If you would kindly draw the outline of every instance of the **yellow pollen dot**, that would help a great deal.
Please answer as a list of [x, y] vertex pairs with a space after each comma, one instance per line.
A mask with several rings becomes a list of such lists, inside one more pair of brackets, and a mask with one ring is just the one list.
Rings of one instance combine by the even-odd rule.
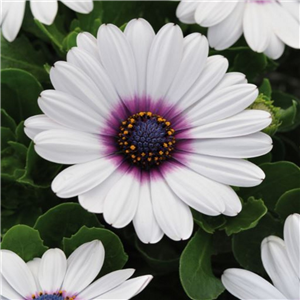
[[158, 157], [155, 157], [154, 160], [157, 161], [158, 159]]
[[141, 159], [141, 157], [137, 157], [137, 161], [140, 161]]
[[125, 132], [124, 130], [124, 134], [127, 135], [128, 133], [127, 129]]
[[169, 122], [165, 122], [166, 125], [169, 126], [172, 124]]
[[127, 154], [131, 152], [128, 150], [125, 151]]
[[150, 156], [148, 159], [149, 163], [152, 159]]
[[136, 156], [135, 155], [132, 155], [130, 156], [134, 159]]
[[162, 155], [163, 155], [163, 151], [159, 151], [159, 154]]
[[133, 128], [133, 126], [134, 125], [130, 124], [129, 123], [128, 128]]
[[139, 114], [140, 116], [144, 116], [145, 114], [145, 112], [140, 112]]
[[35, 299], [37, 297], [34, 295], [32, 295], [32, 299]]
[[135, 123], [135, 119], [131, 118], [130, 121], [132, 124]]
[[154, 154], [151, 152], [149, 152], [149, 156], [152, 156]]
[[167, 143], [171, 146], [172, 144], [171, 140], [170, 142]]
[[147, 112], [147, 115], [151, 117], [152, 115], [152, 113], [151, 112]]
[[163, 143], [163, 145], [166, 149], [168, 146], [168, 144], [167, 143]]
[[122, 140], [126, 140], [126, 138], [124, 137], [122, 137]]
[[131, 150], [135, 150], [137, 148], [133, 145], [131, 145], [130, 148]]
[[162, 118], [158, 118], [157, 120], [158, 122], [162, 122], [164, 120]]
[[167, 135], [171, 135], [174, 134], [170, 131], [166, 132], [169, 134]]
[[127, 121], [123, 121], [122, 124], [122, 125], [126, 125], [127, 123]]
[[142, 155], [143, 158], [146, 154], [144, 152], [140, 155]]

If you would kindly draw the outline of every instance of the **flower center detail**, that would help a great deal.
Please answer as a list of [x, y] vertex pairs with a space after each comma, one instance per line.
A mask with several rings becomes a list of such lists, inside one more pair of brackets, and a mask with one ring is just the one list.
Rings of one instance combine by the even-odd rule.
[[175, 130], [171, 128], [171, 123], [169, 122], [161, 116], [150, 112], [140, 112], [131, 116], [126, 120], [122, 122], [117, 140], [119, 149], [124, 155], [128, 161], [141, 168], [147, 170], [154, 166], [158, 166], [164, 161], [171, 157], [171, 153], [174, 149], [174, 146], [176, 142], [174, 136]]
[[50, 294], [44, 293], [39, 293], [39, 296], [32, 295], [32, 299], [37, 300], [73, 300], [76, 298], [74, 297], [65, 297], [63, 292], [57, 292], [59, 293]]

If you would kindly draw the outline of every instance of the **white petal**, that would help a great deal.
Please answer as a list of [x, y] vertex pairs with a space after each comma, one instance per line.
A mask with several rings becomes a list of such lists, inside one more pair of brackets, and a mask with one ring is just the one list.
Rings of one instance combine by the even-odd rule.
[[295, 18], [291, 17], [289, 13], [281, 6], [275, 2], [271, 4], [273, 5], [268, 6], [268, 13], [271, 19], [272, 29], [277, 36], [286, 44], [291, 47], [298, 49], [300, 48], [300, 37], [299, 30], [300, 32], [299, 13], [298, 9], [298, 22]]
[[239, 2], [229, 16], [221, 22], [213, 26], [208, 28], [208, 37], [209, 43], [211, 47], [217, 50], [223, 50], [228, 48], [234, 44], [241, 36], [243, 31], [243, 18], [245, 6], [245, 2]]
[[2, 33], [5, 38], [6, 39], [10, 42], [14, 41], [21, 27], [23, 21], [25, 10], [26, 1], [24, 0], [19, 0], [21, 1], [8, 3], [9, 2], [3, 2], [3, 6], [8, 6], [8, 8], [3, 7], [3, 10], [7, 10], [5, 17], [2, 22]]
[[181, 100], [178, 104], [183, 110], [189, 107], [199, 100], [213, 89], [221, 80], [224, 76], [227, 70], [228, 66], [228, 60], [220, 55], [216, 55], [208, 58], [204, 69], [194, 84], [187, 93], [183, 96]]
[[176, 158], [179, 162], [184, 161], [185, 166], [186, 165], [196, 172], [211, 179], [227, 185], [237, 186], [244, 187], [249, 187], [258, 185], [262, 182], [265, 177], [264, 172], [258, 167], [254, 164], [248, 161], [240, 159], [226, 158], [203, 155], [195, 154], [191, 153], [187, 154], [176, 154]]
[[270, 25], [267, 18], [266, 19], [267, 10], [266, 6], [273, 5], [273, 4], [264, 3], [264, 4], [253, 2], [247, 2], [245, 6], [245, 11], [244, 15], [243, 24], [244, 35], [247, 42], [251, 49], [257, 52], [264, 52], [269, 44], [271, 34], [271, 30]]
[[68, 130], [50, 130], [41, 133], [37, 135], [34, 139], [35, 146], [35, 150], [40, 156], [49, 161], [57, 163], [66, 164], [75, 164], [87, 162], [100, 158], [106, 155], [101, 146], [98, 135], [96, 135]]
[[48, 117], [48, 116], [40, 114], [42, 115], [37, 115], [29, 118], [25, 120], [24, 126], [25, 126], [24, 130], [26, 134], [29, 138], [33, 140], [36, 135], [46, 130], [53, 129], [66, 129], [65, 127], [52, 120]]
[[71, 9], [79, 13], [87, 14], [91, 12], [93, 9], [93, 0], [71, 0], [73, 1], [65, 0], [59, 0], [62, 2]]
[[103, 98], [101, 99], [106, 107], [110, 107], [119, 103], [120, 100], [116, 91], [109, 77], [104, 68], [97, 58], [88, 52], [78, 47], [74, 47], [68, 52], [67, 57], [67, 61], [74, 65], [80, 69], [84, 72], [92, 79], [99, 89], [103, 95]]
[[247, 80], [245, 74], [237, 72], [229, 72], [227, 73], [226, 73], [220, 82], [216, 87], [216, 90], [218, 90], [231, 86], [239, 84], [243, 84], [247, 83]]
[[105, 124], [103, 119], [100, 114], [95, 111], [92, 106], [75, 97], [69, 94], [62, 92], [54, 90], [47, 90], [42, 92], [38, 100], [38, 104], [42, 111], [49, 117], [56, 122], [68, 128], [75, 129], [82, 131], [99, 134]]
[[198, 6], [195, 12], [195, 19], [196, 23], [197, 23], [204, 27], [208, 27], [213, 26], [221, 22], [228, 16], [231, 14], [237, 4], [237, 1], [228, 2], [228, 1], [224, 2], [216, 1], [217, 2], [209, 1], [211, 2], [206, 1], [202, 1], [200, 2], [199, 2]]
[[105, 221], [111, 225], [116, 228], [120, 228], [124, 227], [129, 224], [132, 220], [136, 212], [140, 195], [140, 182], [139, 173], [132, 170], [128, 170], [119, 181], [115, 183], [113, 189], [110, 190], [106, 196], [104, 206], [104, 217]]
[[59, 249], [48, 249], [43, 255], [39, 267], [39, 274], [38, 274], [40, 286], [41, 286], [43, 291], [49, 293], [54, 293], [59, 291], [61, 287], [66, 273], [67, 267], [67, 261], [64, 252]]
[[99, 28], [97, 37], [99, 53], [102, 63], [105, 68], [119, 95], [123, 99], [132, 99], [137, 91], [137, 79], [136, 68], [133, 51], [126, 37], [120, 29], [114, 25], [110, 24], [104, 24]]
[[283, 8], [289, 12], [298, 22], [299, 20], [300, 2], [297, 0], [279, 0], [279, 1]]
[[1, 250], [0, 255], [1, 253], [1, 258], [2, 266], [1, 271], [2, 275], [10, 286], [18, 293], [24, 298], [31, 297], [36, 291], [36, 287], [34, 278], [30, 270], [26, 264], [18, 255], [11, 251], [7, 250]]
[[183, 240], [187, 239], [191, 236], [193, 228], [193, 220], [191, 212], [189, 208], [170, 188], [163, 178], [156, 178], [153, 176], [151, 176], [151, 196], [153, 207], [154, 214], [158, 223], [160, 227], [166, 235], [170, 238], [174, 240]]
[[284, 239], [286, 247], [286, 249], [291, 264], [294, 268], [297, 275], [300, 279], [300, 215], [298, 214], [291, 214], [286, 220], [284, 226]]
[[[188, 131], [190, 136], [194, 138], [217, 138], [234, 137], [252, 134], [265, 128], [271, 124], [272, 120], [271, 116], [268, 112], [259, 110], [246, 110], [232, 117], [222, 120], [207, 124], [192, 128]], [[184, 132], [182, 135], [179, 133], [177, 138], [185, 137]]]
[[82, 245], [73, 252], [69, 257], [67, 261], [68, 265], [67, 270], [63, 284], [63, 289], [73, 294], [77, 294], [85, 288], [93, 281], [100, 271], [102, 267], [104, 261], [105, 251], [101, 241], [95, 240], [94, 241], [86, 243]]
[[37, 289], [39, 292], [41, 289], [41, 287], [39, 281], [39, 268], [41, 260], [41, 258], [35, 258], [32, 260], [27, 262], [27, 265], [29, 268], [34, 277]]
[[278, 59], [283, 54], [285, 47], [285, 45], [273, 32], [270, 37], [270, 41], [268, 46], [264, 52], [267, 56], [273, 59]]
[[30, 1], [30, 6], [33, 16], [42, 23], [47, 25], [51, 25], [53, 22], [57, 13], [58, 9], [58, 4], [57, 0], [42, 0], [37, 1]]
[[136, 69], [137, 75], [137, 90], [140, 97], [145, 95], [146, 89], [146, 83], [147, 65], [149, 52], [155, 33], [152, 27], [146, 20], [140, 18], [136, 19], [130, 21], [127, 25], [124, 32], [132, 48], [134, 54], [136, 65], [137, 71]]
[[230, 138], [216, 139], [200, 139], [190, 140], [189, 147], [185, 150], [185, 147], [178, 144], [178, 149], [185, 151], [194, 153], [203, 154], [211, 156], [225, 157], [232, 158], [248, 158], [260, 156], [265, 154], [272, 150], [272, 140], [269, 135], [259, 132], [253, 134], [244, 136]]
[[183, 55], [183, 35], [179, 26], [169, 23], [162, 27], [155, 37], [150, 50], [147, 69], [147, 95], [151, 96], [152, 100], [156, 101], [165, 96], [180, 66]]
[[198, 2], [196, 1], [186, 1], [182, 0], [179, 4], [176, 11], [176, 15], [178, 19], [182, 22], [186, 24], [194, 24], [195, 22], [195, 20], [194, 15], [198, 5]]
[[63, 92], [81, 100], [84, 103], [91, 108], [95, 110], [98, 115], [103, 118], [107, 117], [110, 112], [110, 107], [105, 106], [106, 102], [103, 95], [100, 91], [97, 85], [81, 70], [67, 62], [60, 61], [55, 63], [54, 67], [51, 68], [50, 73], [50, 78], [53, 85], [56, 90]]
[[216, 90], [209, 94], [195, 105], [191, 110], [187, 113], [189, 122], [194, 127], [204, 124], [206, 124], [224, 119], [230, 117], [239, 113], [245, 109], [254, 102], [258, 95], [258, 90], [256, 86], [252, 84], [239, 84], [227, 87]]
[[273, 286], [267, 281], [261, 277], [249, 271], [240, 269], [227, 269], [223, 274], [221, 279], [223, 284], [228, 291], [236, 297], [240, 299], [247, 300], [260, 300], [273, 299], [271, 300], [280, 299], [289, 299], [284, 296]]
[[82, 194], [78, 196], [79, 202], [82, 207], [91, 212], [96, 213], [103, 213], [104, 209], [104, 205], [105, 199], [109, 191], [114, 188], [115, 185], [123, 175], [123, 170], [121, 171], [116, 170], [115, 172], [114, 172], [105, 180], [99, 185], [85, 193]]
[[76, 38], [78, 48], [86, 51], [90, 53], [94, 58], [100, 62], [100, 58], [98, 50], [97, 41], [97, 39], [91, 34], [87, 32], [82, 32], [77, 35], [77, 40]]
[[[0, 272], [0, 276], [1, 288], [0, 295], [6, 298], [7, 299], [22, 299], [22, 296], [15, 291], [9, 284]], [[21, 277], [20, 280], [22, 280]]]
[[[163, 173], [165, 178], [172, 190], [176, 193], [179, 198], [191, 207], [198, 211], [207, 215], [215, 216], [223, 213], [230, 216], [235, 215], [241, 210], [241, 204], [239, 199], [233, 190], [229, 187], [211, 180], [181, 165], [177, 165]], [[231, 205], [231, 209], [227, 209], [228, 213], [225, 213], [225, 207]]]
[[202, 72], [207, 60], [208, 52], [208, 43], [206, 37], [198, 33], [193, 33], [184, 38], [184, 42], [183, 55], [182, 61], [175, 78], [166, 96], [169, 101], [174, 104], [180, 100], [182, 96], [186, 94], [193, 85]]
[[264, 267], [272, 281], [275, 287], [285, 295], [289, 299], [299, 299], [300, 293], [300, 286], [299, 279], [294, 270], [288, 258], [287, 254], [283, 240], [274, 236], [270, 236], [262, 241], [261, 248], [261, 254], [262, 260]]
[[94, 282], [78, 295], [79, 300], [80, 299], [93, 299], [109, 291], [114, 289], [124, 282], [133, 275], [133, 274], [135, 270], [133, 269], [123, 269], [125, 270], [120, 270], [112, 272], [102, 277]]
[[106, 293], [96, 298], [99, 299], [103, 299], [107, 300], [109, 299], [116, 300], [120, 299], [125, 300], [130, 299], [136, 295], [143, 291], [143, 290], [149, 283], [152, 280], [153, 276], [149, 275], [144, 275], [146, 276], [142, 276], [132, 279], [126, 281], [117, 287]]
[[138, 208], [134, 217], [133, 222], [134, 227], [138, 237], [144, 243], [157, 243], [163, 237], [163, 233], [158, 224], [154, 215], [151, 198], [150, 189], [150, 185], [146, 178], [145, 181], [142, 181], [140, 189], [140, 197], [139, 201]]
[[111, 158], [105, 157], [100, 159], [93, 161], [72, 166], [64, 170], [56, 176], [52, 183], [52, 190], [56, 193], [58, 197], [64, 198], [68, 198], [76, 196], [84, 193], [92, 189], [98, 185], [111, 175], [117, 168], [121, 161]]

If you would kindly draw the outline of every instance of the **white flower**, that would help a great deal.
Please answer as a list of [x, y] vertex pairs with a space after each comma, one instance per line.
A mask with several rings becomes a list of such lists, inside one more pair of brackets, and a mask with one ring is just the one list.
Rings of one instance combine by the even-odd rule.
[[102, 243], [96, 240], [91, 242], [83, 244], [78, 248], [66, 259], [64, 252], [59, 249], [50, 249], [45, 252], [41, 258], [36, 258], [26, 264], [18, 255], [11, 251], [7, 250], [1, 250], [1, 260], [2, 264], [1, 275], [1, 281], [2, 285], [0, 295], [6, 299], [13, 300], [79, 300], [102, 299], [130, 299], [142, 291], [152, 279], [152, 275], [147, 275], [128, 280], [134, 273], [135, 269], [125, 269], [112, 272], [102, 277], [91, 283], [96, 277], [100, 271], [104, 261], [105, 252]]
[[80, 34], [77, 39], [78, 47], [69, 51], [66, 62], [57, 62], [50, 72], [50, 77], [55, 90], [45, 90], [37, 101], [44, 114], [26, 119], [25, 132], [34, 141], [36, 153], [49, 161], [65, 164], [76, 164], [61, 172], [52, 182], [52, 189], [61, 198], [79, 197], [80, 204], [90, 212], [103, 213], [106, 222], [117, 228], [124, 227], [132, 221], [139, 238], [146, 243], [158, 242], [164, 233], [173, 240], [188, 239], [192, 233], [193, 219], [189, 206], [207, 215], [237, 215], [241, 209], [241, 201], [229, 185], [245, 187], [259, 185], [265, 176], [261, 169], [242, 158], [258, 156], [269, 152], [272, 147], [270, 137], [258, 131], [271, 124], [270, 114], [264, 111], [245, 110], [258, 96], [257, 87], [247, 83], [244, 75], [239, 73], [226, 73], [228, 62], [223, 56], [208, 57], [208, 44], [205, 37], [196, 33], [183, 38], [181, 29], [173, 24], [167, 24], [156, 35], [148, 22], [139, 18], [128, 23], [124, 33], [114, 25], [101, 25], [97, 39], [87, 33]]
[[197, 23], [204, 27], [208, 27], [208, 38], [210, 46], [218, 50], [223, 50], [231, 46], [240, 38], [243, 32], [247, 42], [251, 49], [259, 53], [263, 52], [268, 56], [274, 59], [278, 58], [284, 53], [285, 44], [293, 48], [299, 49], [300, 45], [299, 36], [300, 29], [299, 10], [300, 12], [299, 0], [213, 0], [209, 1], [205, 0], [181, 0], [177, 10], [177, 17], [184, 23], [190, 24]]
[[261, 248], [261, 257], [265, 269], [272, 281], [273, 285], [261, 277], [252, 272], [240, 269], [227, 269], [222, 276], [222, 282], [227, 290], [235, 296], [242, 300], [275, 299], [300, 300], [300, 214], [293, 214], [288, 217], [284, 226], [284, 241], [276, 236], [270, 236], [262, 241]]
[[[2, 11], [0, 19], [0, 25], [2, 28], [2, 33], [5, 38], [10, 42], [14, 41], [21, 27], [23, 21], [25, 10], [26, 4], [26, 0], [1, 0], [2, 7]], [[34, 17], [42, 23], [50, 26], [53, 22], [57, 13], [58, 7], [58, 0], [29, 0], [30, 2], [31, 11]], [[92, 11], [93, 7], [93, 0], [59, 0], [71, 9], [77, 12], [86, 14]]]

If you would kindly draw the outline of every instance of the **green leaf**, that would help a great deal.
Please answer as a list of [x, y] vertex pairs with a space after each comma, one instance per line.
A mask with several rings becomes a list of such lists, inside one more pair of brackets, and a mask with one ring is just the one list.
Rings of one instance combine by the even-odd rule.
[[139, 241], [139, 240], [136, 236], [135, 241], [135, 246], [149, 266], [159, 274], [165, 273], [169, 273], [178, 270], [179, 260], [180, 254], [182, 251], [181, 243], [175, 242], [165, 237], [162, 240], [155, 244], [145, 244]]
[[192, 210], [193, 217], [196, 224], [202, 228], [206, 232], [211, 234], [215, 232], [215, 230], [225, 225], [226, 221], [225, 217], [221, 215], [219, 216], [207, 216], [195, 210]]
[[25, 70], [33, 75], [39, 80], [43, 82], [45, 81], [49, 81], [49, 78], [43, 67], [46, 60], [42, 53], [33, 48], [32, 44], [25, 36], [21, 36], [16, 38], [13, 43], [8, 42], [1, 36], [1, 69], [16, 68]]
[[256, 227], [252, 229], [245, 231], [239, 233], [233, 236], [232, 245], [233, 252], [236, 259], [243, 268], [262, 274], [266, 273], [265, 272], [261, 260], [261, 253], [260, 248], [262, 240], [266, 237], [271, 235], [282, 236], [282, 226], [280, 222], [274, 218], [268, 213], [261, 219]]
[[9, 146], [8, 142], [10, 141], [14, 141], [15, 140], [15, 136], [13, 132], [10, 130], [12, 129], [1, 127], [1, 141], [2, 149], [4, 149]]
[[73, 251], [81, 245], [88, 242], [95, 240], [100, 240], [104, 246], [105, 252], [105, 257], [104, 264], [101, 270], [100, 275], [101, 276], [116, 270], [122, 269], [128, 259], [128, 257], [124, 250], [122, 243], [118, 236], [112, 232], [106, 229], [100, 228], [87, 228], [86, 226], [82, 226], [79, 231], [70, 238], [63, 238], [63, 248], [66, 255], [70, 255]]
[[266, 78], [264, 78], [262, 83], [260, 87], [259, 88], [259, 93], [262, 93], [270, 99], [272, 98], [272, 88], [270, 83], [268, 79]]
[[288, 191], [281, 196], [276, 204], [275, 209], [276, 212], [278, 213], [282, 220], [284, 220], [291, 214], [295, 213], [299, 213], [300, 215], [300, 188], [299, 188]]
[[240, 188], [239, 194], [242, 198], [246, 199], [252, 196], [257, 199], [263, 199], [265, 204], [269, 210], [274, 211], [275, 205], [277, 201], [285, 192], [300, 186], [300, 169], [295, 164], [285, 161], [280, 162], [263, 164], [259, 167], [266, 173], [266, 177], [261, 184], [255, 187], [249, 188]]
[[292, 105], [286, 109], [280, 109], [280, 111], [278, 113], [279, 119], [281, 123], [280, 128], [279, 126], [279, 131], [282, 132], [289, 131], [291, 127], [292, 128], [296, 121], [297, 109], [297, 102], [294, 100], [292, 100]]
[[197, 300], [215, 299], [225, 290], [220, 280], [213, 275], [210, 259], [213, 251], [212, 242], [212, 236], [201, 230], [199, 230], [190, 241], [182, 253], [180, 260], [180, 266], [179, 270], [181, 283], [187, 295], [192, 299]]
[[27, 136], [24, 131], [24, 121], [23, 121], [21, 122], [20, 122], [16, 128], [15, 133], [16, 137], [16, 141], [25, 145], [28, 147], [30, 143], [30, 139]]
[[236, 71], [244, 73], [249, 81], [253, 81], [255, 78], [257, 76], [265, 71], [268, 65], [268, 62], [266, 56], [262, 53], [257, 53], [250, 50], [245, 50], [247, 51], [242, 51], [237, 54], [234, 61], [232, 69], [229, 71]]
[[1, 70], [2, 84], [2, 106], [6, 111], [15, 121], [17, 123], [31, 116], [36, 114], [40, 114], [41, 112], [37, 104], [37, 100], [42, 90], [42, 87], [35, 77], [29, 73], [25, 71], [18, 69], [5, 69]]
[[77, 36], [79, 33], [80, 32], [73, 31], [69, 33], [64, 39], [62, 44], [64, 51], [68, 52], [71, 48], [76, 46], [77, 44], [76, 42]]
[[61, 168], [61, 165], [55, 164], [47, 161], [42, 158], [35, 152], [33, 142], [31, 142], [27, 152], [26, 164], [25, 169], [24, 175], [20, 178], [18, 180], [19, 183], [30, 185], [34, 187], [42, 188], [46, 188], [50, 186], [52, 181], [57, 174]]
[[289, 131], [295, 128], [300, 125], [300, 99], [299, 99], [292, 95], [279, 91], [273, 91], [272, 97], [274, 101], [274, 105], [281, 108], [280, 115], [281, 113], [281, 119], [282, 123], [279, 129], [279, 131], [284, 132]]
[[16, 211], [12, 210], [2, 210], [2, 214], [1, 231], [2, 234], [6, 233], [10, 228], [18, 224], [22, 224], [30, 226], [32, 226], [35, 224], [36, 220], [41, 214], [41, 209], [38, 207], [32, 205], [32, 203], [31, 202], [31, 206], [25, 206], [21, 208]]
[[1, 125], [2, 127], [10, 129], [13, 133], [14, 132], [16, 128], [16, 124], [14, 120], [8, 115], [4, 109], [1, 109]]
[[34, 226], [39, 232], [46, 245], [50, 247], [60, 247], [63, 237], [69, 237], [75, 233], [84, 225], [91, 227], [100, 227], [101, 225], [97, 218], [94, 214], [90, 213], [84, 209], [77, 203], [64, 203], [54, 207], [50, 209], [44, 214], [39, 217]]
[[35, 22], [38, 27], [41, 31], [51, 42], [62, 55], [64, 53], [63, 48], [63, 42], [65, 35], [65, 33], [61, 31], [62, 29], [61, 27], [57, 26], [59, 18], [57, 17], [55, 22], [51, 25], [50, 26], [46, 26], [36, 19], [34, 19]]
[[227, 235], [231, 235], [235, 233], [238, 233], [242, 231], [250, 229], [256, 226], [258, 222], [267, 212], [267, 208], [264, 204], [264, 203], [261, 199], [257, 200], [253, 197], [250, 197], [247, 202], [243, 203], [243, 207], [241, 212], [236, 216], [235, 217], [227, 218], [227, 222], [225, 226], [224, 227]]
[[4, 236], [1, 245], [2, 249], [10, 250], [14, 252], [18, 255], [26, 262], [36, 257], [41, 257], [44, 252], [49, 248], [43, 245], [43, 241], [40, 237], [39, 232], [28, 226], [24, 225], [17, 225], [8, 230]]

